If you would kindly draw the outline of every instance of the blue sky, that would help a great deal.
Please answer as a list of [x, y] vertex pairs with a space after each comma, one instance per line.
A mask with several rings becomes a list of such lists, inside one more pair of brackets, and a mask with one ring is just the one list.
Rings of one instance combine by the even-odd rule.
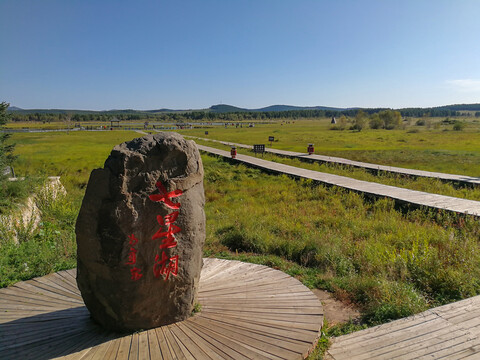
[[170, 0], [0, 0], [0, 100], [22, 108], [67, 108], [100, 110], [133, 108], [138, 109], [198, 109], [221, 103], [251, 108], [280, 104], [308, 106], [365, 107], [424, 107], [458, 103], [480, 103], [480, 1], [474, 0], [316, 0]]

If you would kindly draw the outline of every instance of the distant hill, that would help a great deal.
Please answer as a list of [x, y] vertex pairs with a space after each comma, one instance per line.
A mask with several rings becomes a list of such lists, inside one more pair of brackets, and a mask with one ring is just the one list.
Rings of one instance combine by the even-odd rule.
[[286, 105], [273, 105], [271, 106], [270, 106], [254, 110], [251, 111], [255, 111], [265, 112], [276, 111], [283, 111], [304, 110], [322, 110], [339, 111], [348, 110], [352, 108], [343, 108], [327, 107], [323, 106], [305, 107]]
[[32, 114], [36, 113], [43, 114], [76, 114], [103, 113], [107, 112], [105, 111], [80, 110], [58, 109], [23, 109], [13, 106], [12, 106], [7, 109], [7, 111], [12, 112], [16, 112], [26, 114]]
[[229, 105], [219, 104], [221, 105], [214, 105], [209, 108], [210, 111], [218, 113], [238, 112], [247, 112], [250, 110], [246, 109], [237, 107]]
[[7, 109], [7, 111], [19, 111], [23, 110], [23, 109], [13, 106], [9, 106]]
[[436, 109], [443, 109], [457, 111], [480, 111], [480, 104], [478, 103], [474, 104], [458, 104], [443, 106], [436, 107]]
[[[36, 113], [43, 114], [106, 114], [137, 114], [174, 113], [201, 112], [223, 113], [240, 112], [276, 112], [293, 111], [314, 110], [333, 111], [344, 112], [361, 109], [370, 112], [380, 111], [385, 108], [363, 108], [357, 107], [343, 108], [320, 106], [305, 107], [289, 105], [273, 105], [256, 109], [247, 109], [225, 104], [216, 104], [207, 109], [195, 109], [175, 110], [164, 108], [153, 110], [114, 109], [101, 111], [85, 110], [51, 109], [24, 109], [14, 106], [10, 106], [6, 111], [13, 112], [18, 112], [24, 114], [32, 114]], [[475, 104], [457, 104], [426, 108], [409, 108], [395, 109], [400, 111], [415, 110], [427, 110], [432, 112], [436, 110], [467, 111], [480, 111], [480, 103]]]
[[163, 108], [163, 109], [150, 110], [146, 110], [143, 112], [152, 113], [164, 113], [175, 112], [179, 110], [175, 110]]
[[230, 105], [222, 104], [214, 105], [209, 108], [210, 111], [218, 113], [239, 112], [268, 112], [287, 111], [310, 110], [320, 110], [341, 111], [348, 110], [354, 108], [338, 108], [321, 106], [307, 107], [296, 106], [288, 105], [272, 105], [267, 107], [255, 109], [250, 109], [237, 107]]

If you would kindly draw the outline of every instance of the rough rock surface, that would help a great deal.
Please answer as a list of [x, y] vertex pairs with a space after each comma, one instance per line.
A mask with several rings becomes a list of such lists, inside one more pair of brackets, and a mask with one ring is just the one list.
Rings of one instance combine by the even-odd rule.
[[85, 303], [93, 319], [108, 329], [125, 331], [151, 328], [183, 320], [189, 316], [195, 303], [202, 262], [202, 249], [205, 238], [204, 194], [203, 185], [203, 166], [196, 144], [175, 133], [160, 133], [140, 138], [115, 146], [102, 169], [94, 169], [91, 174], [76, 225], [78, 274], [77, 282]]

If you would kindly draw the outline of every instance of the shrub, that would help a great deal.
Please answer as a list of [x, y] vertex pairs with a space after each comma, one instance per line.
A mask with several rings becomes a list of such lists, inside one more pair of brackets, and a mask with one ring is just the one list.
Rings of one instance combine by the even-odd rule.
[[453, 130], [457, 131], [461, 131], [465, 128], [466, 124], [464, 122], [456, 121], [454, 125], [453, 126]]
[[370, 119], [369, 124], [370, 128], [373, 129], [380, 129], [384, 127], [384, 123], [382, 119], [381, 120], [378, 114], [373, 114]]

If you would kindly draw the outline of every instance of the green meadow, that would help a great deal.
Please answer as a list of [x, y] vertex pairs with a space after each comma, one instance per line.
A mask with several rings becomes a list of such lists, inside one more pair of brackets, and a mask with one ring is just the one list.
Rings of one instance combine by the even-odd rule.
[[41, 174], [47, 176], [62, 176], [62, 181], [69, 190], [76, 191], [85, 187], [90, 173], [94, 168], [103, 167], [104, 162], [115, 145], [142, 135], [131, 131], [103, 131], [79, 132], [67, 133], [63, 132], [33, 133], [21, 133], [13, 135], [13, 140], [16, 144], [15, 152], [19, 157], [14, 165], [17, 176], [28, 176]]
[[[365, 129], [361, 131], [346, 130], [331, 130], [330, 119], [310, 120], [295, 120], [257, 125], [253, 128], [219, 127], [214, 127], [207, 129], [178, 130], [181, 134], [201, 137], [205, 137], [205, 131], [209, 131], [208, 138], [246, 144], [265, 144], [270, 147], [268, 136], [274, 136], [275, 140], [272, 144], [272, 148], [301, 152], [306, 152], [307, 144], [314, 143], [316, 153], [331, 156], [336, 156], [359, 161], [417, 169], [473, 176], [480, 176], [480, 123], [475, 119], [466, 119], [458, 120], [465, 124], [465, 128], [460, 131], [454, 131], [452, 123], [444, 123], [445, 119], [437, 119], [431, 118], [424, 121], [426, 125], [416, 126], [417, 119], [411, 119], [405, 122], [401, 128], [392, 130], [376, 129]], [[347, 123], [347, 128], [352, 124]]]
[[[415, 178], [393, 173], [379, 172], [374, 174], [363, 169], [343, 165], [314, 162], [305, 161], [279, 156], [269, 153], [265, 153], [261, 158], [270, 161], [280, 163], [306, 169], [348, 177], [360, 180], [378, 183], [420, 191], [461, 198], [480, 201], [480, 188], [474, 187], [462, 186], [432, 178]], [[195, 139], [196, 143], [220, 149], [230, 152], [230, 146], [211, 141], [207, 141]], [[252, 150], [247, 149], [237, 148], [237, 153], [251, 156], [255, 156]]]
[[[361, 309], [363, 324], [372, 325], [414, 314], [431, 307], [480, 294], [480, 255], [478, 242], [480, 226], [476, 219], [422, 209], [400, 213], [389, 200], [372, 201], [335, 187], [328, 188], [309, 181], [297, 181], [287, 177], [271, 175], [211, 156], [202, 155], [205, 171], [207, 233], [204, 255], [260, 263], [276, 268], [296, 277], [308, 286], [327, 290], [346, 304], [354, 304]], [[45, 176], [59, 175], [68, 192], [57, 199], [37, 197], [42, 214], [40, 226], [33, 233], [20, 226], [18, 245], [0, 228], [0, 286], [7, 286], [15, 282], [76, 266], [76, 250], [74, 228], [76, 218], [91, 170], [102, 166], [113, 146], [141, 135], [132, 131], [105, 131], [101, 132], [81, 132], [23, 133], [13, 135], [18, 159], [14, 165], [17, 174], [31, 180], [31, 194]], [[430, 170], [474, 174], [476, 165], [472, 159], [480, 159], [478, 132], [474, 122], [461, 132], [433, 127], [409, 133], [410, 127], [403, 130], [334, 131], [326, 121], [304, 121], [287, 124], [261, 125], [242, 129], [215, 127], [180, 131], [186, 135], [203, 136], [206, 130], [211, 138], [250, 144], [267, 142], [268, 136], [275, 136], [274, 147], [304, 152], [307, 142], [314, 142], [317, 152], [346, 157], [355, 153], [359, 161], [380, 162], [373, 154], [387, 152], [389, 165], [415, 167]], [[431, 158], [423, 160], [421, 154], [431, 154]], [[455, 160], [445, 163], [446, 156]], [[390, 140], [379, 143], [379, 137]], [[367, 174], [372, 181], [375, 175]], [[312, 164], [322, 171], [322, 166]]]

